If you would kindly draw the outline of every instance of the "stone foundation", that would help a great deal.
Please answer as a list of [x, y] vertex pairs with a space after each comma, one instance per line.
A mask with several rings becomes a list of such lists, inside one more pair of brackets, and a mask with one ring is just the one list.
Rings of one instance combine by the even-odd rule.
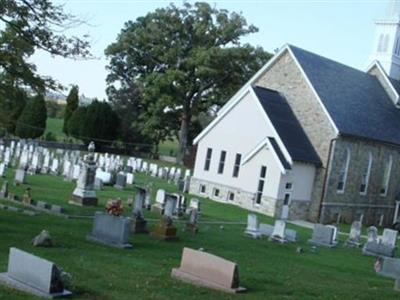
[[[190, 185], [190, 194], [201, 196], [219, 202], [233, 204], [249, 210], [261, 213], [271, 217], [278, 218], [280, 217], [283, 203], [283, 199], [276, 199], [265, 196], [262, 197], [260, 205], [255, 203], [255, 193], [252, 193], [238, 189], [234, 187], [226, 186], [202, 180], [192, 177]], [[304, 220], [307, 218], [309, 207], [309, 202], [292, 200], [291, 202], [289, 218], [295, 220]], [[206, 186], [205, 192], [201, 192], [201, 184]], [[234, 193], [234, 199], [230, 200], [229, 194]], [[215, 196], [215, 189], [219, 189], [219, 195]]]

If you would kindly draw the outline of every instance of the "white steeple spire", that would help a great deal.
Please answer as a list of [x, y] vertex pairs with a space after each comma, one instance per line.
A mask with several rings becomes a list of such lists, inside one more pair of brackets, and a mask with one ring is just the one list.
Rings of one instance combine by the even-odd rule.
[[385, 71], [387, 75], [394, 79], [400, 80], [400, 0], [391, 0], [387, 8], [387, 12], [384, 20], [380, 20], [376, 22], [376, 29], [374, 46], [370, 61], [378, 61]]

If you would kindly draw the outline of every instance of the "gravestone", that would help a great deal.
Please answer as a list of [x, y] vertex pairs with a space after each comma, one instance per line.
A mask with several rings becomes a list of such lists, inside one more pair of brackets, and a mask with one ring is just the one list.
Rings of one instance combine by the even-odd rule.
[[28, 187], [25, 191], [24, 195], [23, 193], [22, 201], [24, 204], [31, 205], [33, 201], [31, 200], [33, 200], [31, 194], [31, 189]]
[[[260, 226], [260, 232], [262, 236], [271, 237], [273, 233], [275, 227], [269, 224], [265, 224], [261, 223]], [[291, 242], [297, 242], [298, 238], [297, 235], [297, 231], [290, 229], [286, 228], [285, 231], [285, 235], [286, 241]]]
[[5, 163], [0, 163], [0, 177], [5, 177], [6, 166]]
[[15, 177], [14, 181], [15, 185], [24, 184], [26, 183], [26, 171], [23, 169], [17, 169], [15, 173]]
[[198, 231], [198, 225], [197, 227], [198, 219], [198, 214], [197, 209], [192, 209], [190, 212], [189, 219], [187, 223], [186, 224], [186, 231], [192, 232], [193, 233], [197, 233]]
[[379, 257], [375, 264], [375, 270], [377, 274], [381, 276], [390, 278], [395, 279], [395, 281], [394, 290], [399, 291], [400, 291], [400, 259], [397, 258]]
[[286, 243], [287, 241], [285, 233], [286, 227], [286, 222], [283, 220], [276, 220], [274, 226], [274, 228], [272, 234], [270, 238], [271, 241], [275, 241], [281, 243]]
[[186, 209], [186, 199], [183, 195], [175, 194], [174, 194], [177, 198], [178, 199], [176, 203], [176, 205], [174, 209], [173, 215], [177, 217], [181, 217], [185, 211]]
[[378, 229], [374, 226], [372, 226], [367, 229], [367, 242], [377, 242], [378, 236]]
[[164, 210], [166, 195], [165, 190], [160, 189], [157, 191], [156, 198], [156, 202], [151, 207], [151, 211], [159, 214], [162, 215]]
[[0, 198], [7, 198], [9, 193], [9, 190], [8, 181], [4, 181], [2, 187], [0, 191]]
[[110, 246], [118, 248], [132, 248], [132, 246], [129, 242], [130, 223], [130, 219], [125, 217], [115, 216], [109, 214], [98, 212], [96, 211], [93, 223], [93, 228], [91, 234], [87, 235], [87, 240], [96, 242]]
[[196, 198], [192, 198], [190, 201], [189, 207], [186, 210], [186, 214], [190, 214], [190, 212], [192, 209], [196, 209], [199, 215], [201, 214], [201, 205], [200, 200]]
[[103, 182], [100, 178], [96, 177], [95, 176], [94, 189], [97, 190], [103, 190]]
[[176, 196], [171, 194], [166, 194], [165, 205], [164, 213], [159, 223], [155, 227], [153, 232], [151, 233], [153, 237], [164, 240], [169, 241], [176, 240], [178, 239], [177, 235], [176, 237], [177, 229], [173, 224], [172, 219], [174, 209], [178, 200]]
[[118, 173], [116, 177], [116, 185], [115, 183], [114, 187], [120, 190], [122, 190], [126, 187], [127, 177], [126, 175], [122, 173]]
[[349, 237], [346, 241], [346, 245], [352, 247], [360, 247], [361, 245], [360, 240], [362, 225], [360, 221], [354, 221], [351, 226]]
[[134, 184], [134, 174], [130, 173], [127, 173], [126, 176], [126, 184], [130, 185]]
[[63, 214], [65, 210], [64, 209], [64, 208], [58, 205], [51, 204], [53, 205], [50, 206], [50, 210], [55, 213], [59, 214]]
[[338, 244], [335, 240], [335, 231], [333, 227], [331, 226], [326, 226], [322, 224], [316, 224], [315, 223], [311, 241], [309, 239], [309, 243], [316, 246], [322, 246], [331, 248], [336, 246]]
[[191, 249], [185, 247], [183, 250], [182, 258], [180, 267], [172, 269], [171, 277], [196, 285], [231, 293], [237, 293], [246, 291], [247, 290], [239, 285], [239, 281], [238, 266], [234, 263], [217, 256], [204, 252]]
[[394, 257], [396, 248], [397, 232], [389, 229], [385, 229], [382, 239], [378, 239], [377, 235], [377, 231], [376, 227], [372, 226], [368, 228], [368, 238], [367, 242], [364, 246], [362, 251], [364, 255], [377, 256]]
[[94, 160], [94, 151], [95, 149], [93, 141], [89, 145], [88, 150], [89, 152], [83, 164], [76, 188], [73, 192], [72, 197], [68, 203], [83, 206], [96, 206], [98, 201], [94, 188], [94, 184], [96, 171], [96, 163]]
[[7, 273], [0, 274], [0, 283], [15, 289], [37, 296], [47, 298], [54, 298], [70, 296], [72, 293], [64, 288], [64, 284], [62, 281], [60, 269], [53, 263], [47, 260], [38, 257], [31, 254], [15, 248], [10, 248]]
[[385, 228], [381, 239], [381, 243], [395, 248], [396, 246], [397, 239], [398, 235], [398, 232], [399, 231], [386, 228]]
[[273, 232], [274, 226], [273, 226], [269, 224], [263, 224], [261, 223], [259, 227], [260, 232], [262, 236], [270, 237], [271, 236]]
[[135, 198], [134, 207], [132, 217], [132, 231], [135, 233], [148, 233], [147, 226], [147, 221], [146, 221], [142, 212], [146, 195], [146, 191], [144, 188], [136, 187], [137, 191]]
[[247, 228], [246, 226], [245, 234], [250, 236], [254, 238], [260, 238], [261, 236], [260, 230], [259, 227], [259, 222], [256, 214], [248, 214], [247, 223]]
[[48, 231], [44, 230], [32, 240], [32, 245], [35, 247], [53, 247], [53, 241]]

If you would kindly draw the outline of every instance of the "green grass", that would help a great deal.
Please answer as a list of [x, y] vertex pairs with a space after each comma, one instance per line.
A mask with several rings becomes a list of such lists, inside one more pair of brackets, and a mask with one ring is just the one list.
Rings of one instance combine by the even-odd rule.
[[159, 154], [161, 155], [172, 156], [176, 156], [178, 151], [179, 144], [177, 140], [175, 139], [171, 141], [169, 140], [160, 143], [159, 148]]
[[[300, 243], [281, 245], [273, 243], [266, 239], [254, 240], [243, 235], [245, 225], [225, 225], [221, 230], [219, 222], [246, 222], [247, 211], [235, 206], [218, 203], [202, 198], [203, 214], [200, 221], [214, 221], [218, 224], [200, 224], [200, 231], [196, 236], [182, 231], [183, 222], [175, 222], [180, 240], [176, 242], [166, 242], [154, 240], [149, 235], [132, 235], [130, 239], [134, 248], [130, 250], [116, 249], [86, 241], [84, 236], [91, 231], [91, 219], [65, 219], [43, 214], [32, 217], [17, 213], [0, 210], [0, 272], [6, 271], [9, 247], [17, 247], [54, 262], [72, 275], [72, 289], [75, 294], [74, 299], [112, 300], [137, 299], [315, 299], [399, 299], [399, 293], [393, 290], [393, 280], [377, 276], [373, 270], [374, 258], [362, 256], [360, 249], [347, 249], [340, 246], [336, 249], [318, 249], [314, 254], [306, 243], [312, 233], [308, 230], [292, 226], [300, 233]], [[180, 265], [182, 247], [203, 248], [207, 251], [238, 263], [241, 285], [249, 289], [244, 295], [230, 295], [204, 288], [200, 288], [171, 279], [170, 274], [172, 268]], [[135, 195], [132, 187], [120, 192], [110, 187], [98, 193], [100, 203], [97, 209], [71, 206], [67, 203], [75, 184], [66, 182], [60, 177], [38, 175], [28, 176], [27, 181], [31, 187], [33, 198], [63, 205], [70, 214], [90, 215], [96, 210], [102, 210], [107, 198], [120, 196], [123, 201]], [[33, 237], [44, 229], [49, 230], [56, 243], [55, 248], [34, 248], [30, 243]], [[176, 191], [175, 187], [162, 180], [151, 178], [141, 174], [136, 176], [139, 184], [153, 181], [153, 199], [157, 188], [163, 188], [171, 192]], [[0, 300], [39, 299], [0, 286]], [[14, 193], [21, 194], [26, 186], [10, 187]], [[259, 214], [261, 222], [273, 223], [273, 219]], [[302, 254], [296, 254], [296, 246], [302, 246], [306, 251]], [[156, 215], [146, 211], [147, 219], [156, 219]], [[7, 177], [11, 183], [13, 176], [13, 170], [8, 170]], [[154, 226], [155, 222], [149, 222], [149, 228]], [[125, 214], [129, 214], [129, 207]]]
[[63, 133], [63, 125], [64, 121], [63, 119], [51, 118], [47, 118], [45, 134], [49, 132], [53, 133], [59, 142], [63, 140], [68, 137]]

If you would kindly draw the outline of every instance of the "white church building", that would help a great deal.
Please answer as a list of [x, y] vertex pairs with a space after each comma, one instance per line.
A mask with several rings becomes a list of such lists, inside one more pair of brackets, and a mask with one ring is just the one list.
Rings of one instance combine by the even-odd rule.
[[316, 221], [327, 223], [339, 220], [347, 222], [362, 218], [365, 224], [390, 225], [397, 216], [400, 190], [400, 100], [400, 3], [393, 0], [385, 20], [377, 21], [375, 42], [368, 69], [364, 72], [291, 45], [286, 45], [235, 94], [219, 112], [217, 116], [194, 140], [197, 150], [194, 172], [189, 192], [218, 201], [234, 204], [275, 217], [281, 217], [283, 207], [289, 207], [289, 218]]

